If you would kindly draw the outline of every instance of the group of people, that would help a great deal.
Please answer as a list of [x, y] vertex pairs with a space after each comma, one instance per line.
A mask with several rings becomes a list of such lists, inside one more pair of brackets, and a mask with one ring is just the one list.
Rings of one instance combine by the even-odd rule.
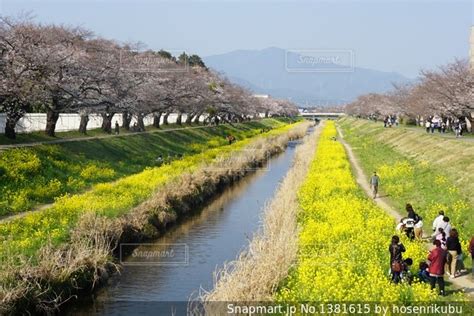
[[435, 130], [438, 130], [439, 133], [445, 133], [447, 127], [445, 122], [440, 119], [434, 118], [430, 119], [432, 120], [426, 120], [425, 124], [426, 132], [429, 133], [434, 133]]
[[[419, 263], [419, 270], [416, 277], [423, 282], [429, 282], [433, 290], [438, 285], [440, 295], [445, 295], [445, 290], [444, 275], [447, 274], [451, 279], [460, 276], [462, 272], [466, 272], [463, 261], [464, 255], [459, 236], [458, 230], [451, 226], [449, 217], [441, 210], [433, 222], [432, 228], [433, 232], [429, 238], [432, 242], [434, 247], [430, 250], [426, 260]], [[390, 270], [393, 282], [398, 283], [405, 280], [411, 282], [412, 276], [409, 271], [410, 267], [413, 262], [411, 258], [403, 259], [403, 255], [405, 248], [401, 242], [399, 236], [393, 236], [389, 247], [390, 257]], [[414, 210], [411, 204], [406, 205], [407, 216], [401, 219], [397, 227], [400, 232], [404, 232], [410, 240], [423, 240], [423, 223], [422, 219]], [[467, 250], [470, 253], [474, 263], [474, 238], [473, 236]], [[474, 265], [472, 272], [474, 277]]]
[[407, 216], [402, 218], [397, 226], [397, 230], [402, 231], [400, 232], [405, 232], [406, 236], [411, 240], [415, 239], [420, 240], [423, 238], [423, 221], [421, 217], [415, 212], [411, 204], [406, 204], [406, 208]]
[[397, 117], [394, 115], [389, 115], [385, 117], [384, 118], [384, 127], [388, 127], [397, 126], [399, 125], [399, 121]]
[[[438, 130], [439, 133], [446, 133], [448, 126], [446, 122], [444, 122], [442, 118], [438, 117], [434, 116], [436, 117], [430, 117], [425, 121], [424, 126], [426, 128], [426, 132], [429, 133], [434, 133], [435, 130]], [[456, 137], [461, 137], [463, 133], [463, 130], [467, 129], [466, 128], [466, 122], [459, 119], [455, 119], [452, 123], [452, 128], [454, 132]]]

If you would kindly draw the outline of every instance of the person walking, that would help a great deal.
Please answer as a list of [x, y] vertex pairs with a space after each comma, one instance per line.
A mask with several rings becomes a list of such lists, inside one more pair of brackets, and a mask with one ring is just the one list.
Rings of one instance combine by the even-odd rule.
[[118, 121], [116, 121], [115, 124], [115, 135], [119, 135], [120, 131], [120, 127]]
[[446, 133], [446, 123], [443, 121], [441, 125], [441, 133], [444, 133], [442, 134]]
[[392, 281], [396, 284], [400, 282], [400, 275], [403, 269], [402, 263], [403, 263], [402, 253], [406, 251], [404, 245], [400, 241], [399, 237], [396, 235], [394, 235], [389, 246], [390, 260], [390, 268], [392, 277]]
[[370, 180], [370, 184], [372, 188], [373, 192], [373, 198], [375, 199], [377, 197], [379, 184], [380, 180], [380, 179], [376, 172], [374, 171], [373, 175]]
[[428, 270], [430, 276], [430, 280], [431, 290], [435, 289], [437, 283], [439, 287], [440, 293], [439, 291], [440, 296], [445, 294], [444, 272], [444, 268], [446, 261], [446, 251], [441, 248], [441, 243], [439, 240], [435, 240], [432, 244], [436, 247], [430, 251], [428, 257], [429, 262], [430, 262]]
[[446, 244], [447, 250], [449, 254], [448, 264], [449, 270], [448, 275], [450, 275], [450, 278], [454, 278], [458, 276], [456, 268], [457, 266], [458, 256], [460, 256], [462, 252], [461, 244], [460, 243], [457, 230], [453, 228], [450, 232], [449, 236], [447, 239]]
[[457, 119], [454, 123], [454, 129], [456, 137], [457, 138], [461, 136], [461, 125], [459, 120]]
[[427, 120], [425, 124], [427, 134], [428, 132], [429, 134], [430, 130], [431, 124], [429, 120]]

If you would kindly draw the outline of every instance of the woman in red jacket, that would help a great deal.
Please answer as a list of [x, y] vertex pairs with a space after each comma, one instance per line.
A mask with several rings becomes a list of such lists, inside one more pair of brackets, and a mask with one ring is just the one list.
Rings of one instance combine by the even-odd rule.
[[440, 292], [440, 296], [445, 294], [444, 272], [444, 268], [446, 261], [446, 251], [441, 248], [441, 243], [438, 239], [433, 242], [435, 248], [431, 250], [429, 254], [428, 259], [430, 263], [428, 271], [430, 276], [430, 282], [432, 291], [435, 287], [437, 282], [439, 287]]

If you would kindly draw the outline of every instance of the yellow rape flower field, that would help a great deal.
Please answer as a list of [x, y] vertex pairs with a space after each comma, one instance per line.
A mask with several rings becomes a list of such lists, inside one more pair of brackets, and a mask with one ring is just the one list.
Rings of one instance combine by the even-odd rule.
[[[395, 233], [395, 221], [360, 190], [352, 174], [351, 167], [342, 144], [335, 140], [336, 130], [334, 122], [329, 121], [322, 133], [315, 157], [306, 180], [299, 191], [300, 214], [298, 219], [300, 228], [298, 262], [276, 294], [276, 300], [280, 302], [367, 302], [402, 303], [435, 301], [439, 299], [436, 293], [431, 291], [428, 284], [417, 283], [396, 285], [391, 283], [388, 275], [389, 269], [389, 254], [388, 249], [391, 238]], [[427, 251], [422, 243], [408, 241], [402, 237], [402, 241], [407, 250], [403, 258], [412, 258], [414, 262], [413, 273], [421, 260], [426, 259]], [[464, 300], [463, 294], [451, 294], [448, 301]], [[409, 168], [399, 167], [410, 173]]]
[[81, 215], [87, 212], [92, 212], [110, 217], [117, 217], [127, 212], [151, 195], [159, 187], [186, 172], [191, 172], [219, 157], [225, 157], [247, 145], [258, 137], [268, 137], [283, 134], [295, 127], [298, 123], [286, 125], [270, 131], [261, 136], [245, 139], [231, 145], [227, 145], [209, 149], [199, 154], [185, 156], [181, 159], [159, 167], [149, 168], [137, 174], [125, 177], [115, 182], [98, 184], [86, 193], [74, 195], [66, 195], [57, 199], [53, 206], [43, 211], [34, 212], [20, 218], [0, 223], [0, 262], [19, 263], [21, 258], [35, 261], [35, 256], [38, 250], [47, 243], [58, 245], [67, 241], [71, 230]]

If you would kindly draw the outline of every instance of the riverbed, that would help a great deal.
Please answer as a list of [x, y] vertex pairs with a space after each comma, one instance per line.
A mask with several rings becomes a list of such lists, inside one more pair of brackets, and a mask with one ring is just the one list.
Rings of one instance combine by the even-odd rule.
[[[92, 297], [79, 300], [66, 312], [70, 315], [185, 315], [189, 300], [197, 299], [200, 289], [208, 290], [212, 289], [215, 267], [221, 267], [227, 261], [233, 260], [245, 247], [260, 224], [265, 203], [272, 198], [277, 187], [291, 166], [297, 142], [292, 140], [284, 152], [270, 159], [267, 164], [226, 189], [200, 211], [176, 225], [161, 237], [154, 241], [144, 244], [133, 250], [132, 254], [122, 259], [123, 268], [120, 275], [115, 276], [109, 281], [109, 285], [99, 290]], [[132, 245], [121, 245], [125, 248]]]

